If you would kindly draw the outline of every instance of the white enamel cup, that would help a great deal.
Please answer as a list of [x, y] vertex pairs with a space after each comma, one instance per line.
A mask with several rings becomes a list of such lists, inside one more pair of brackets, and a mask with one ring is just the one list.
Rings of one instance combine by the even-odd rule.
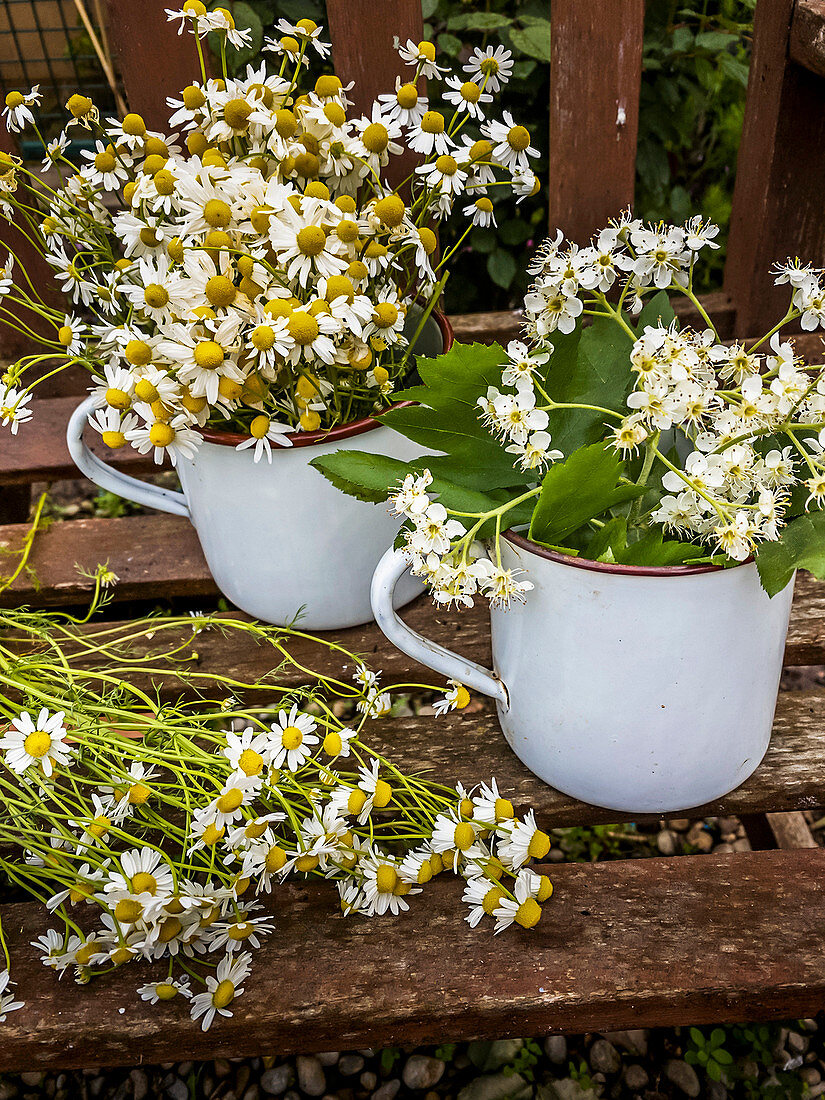
[[753, 562], [722, 570], [713, 566], [648, 568], [601, 564], [553, 553], [510, 531], [502, 540], [502, 563], [507, 568], [524, 569], [534, 586], [525, 604], [491, 612], [494, 673], [411, 631], [394, 612], [392, 596], [409, 563], [403, 550], [388, 550], [377, 567], [372, 586], [373, 613], [381, 629], [398, 648], [428, 667], [495, 699], [505, 739], [519, 758], [546, 783], [581, 801], [629, 813], [669, 813], [705, 804], [733, 790], [756, 770], [769, 745], [793, 591], [793, 580], [771, 600], [761, 587]]
[[[278, 625], [294, 625], [303, 630], [343, 629], [371, 621], [370, 581], [378, 560], [397, 535], [400, 521], [389, 513], [385, 503], [373, 504], [345, 495], [309, 464], [315, 457], [338, 450], [361, 450], [407, 461], [420, 455], [422, 448], [391, 429], [367, 418], [328, 432], [294, 433], [290, 449], [273, 447], [272, 464], [263, 459], [255, 464], [252, 450], [234, 450], [244, 436], [205, 430], [204, 440], [192, 460], [178, 459], [177, 470], [183, 492], [162, 488], [126, 475], [99, 459], [83, 441], [83, 432], [93, 405], [89, 397], [73, 413], [66, 433], [70, 454], [81, 472], [102, 488], [140, 504], [189, 518], [195, 527], [210, 571], [218, 587], [234, 605], [256, 618]], [[415, 350], [431, 356], [449, 348], [453, 338], [449, 323], [440, 314], [418, 340]], [[423, 590], [417, 578], [407, 577], [396, 592], [395, 607], [403, 606]]]

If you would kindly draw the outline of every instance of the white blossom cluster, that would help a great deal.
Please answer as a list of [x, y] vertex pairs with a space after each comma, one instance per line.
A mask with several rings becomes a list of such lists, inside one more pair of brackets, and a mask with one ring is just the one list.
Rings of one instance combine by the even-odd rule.
[[[275, 711], [275, 720], [214, 732], [207, 741], [176, 743], [173, 722], [160, 750], [76, 727], [70, 735], [64, 712], [23, 712], [12, 718], [0, 743], [0, 764], [30, 812], [18, 827], [17, 841], [27, 852], [16, 876], [32, 883], [54, 920], [63, 919], [62, 928], [50, 928], [35, 941], [44, 965], [81, 983], [135, 960], [161, 964], [162, 976], [139, 987], [138, 994], [153, 1004], [182, 997], [190, 1001], [191, 1016], [206, 1030], [217, 1016], [229, 1016], [265, 936], [277, 930], [277, 919], [255, 898], [277, 890], [289, 877], [315, 875], [335, 881], [343, 913], [369, 917], [408, 910], [409, 898], [445, 869], [463, 877], [470, 926], [489, 915], [497, 933], [514, 923], [533, 928], [552, 889], [549, 879], [529, 869], [529, 862], [546, 856], [551, 840], [537, 827], [532, 811], [520, 819], [493, 779], [473, 789], [436, 787], [408, 779], [366, 747], [361, 735], [364, 722], [390, 713], [391, 695], [380, 689], [378, 675], [359, 664], [354, 675], [360, 720], [348, 728], [327, 713], [315, 716], [295, 704]], [[471, 698], [465, 687], [454, 682], [436, 708], [439, 713], [467, 706]], [[13, 1000], [0, 974], [0, 1016], [23, 1005]]]
[[[68, 130], [47, 149], [44, 166], [60, 170], [65, 184], [54, 193], [42, 190], [47, 215], [33, 230], [77, 314], [53, 316], [52, 358], [84, 362], [95, 374], [93, 427], [113, 449], [129, 444], [158, 460], [192, 456], [207, 423], [243, 433], [239, 446], [271, 460], [271, 446], [289, 446], [291, 432], [320, 430], [361, 418], [386, 405], [407, 371], [406, 347], [422, 311], [441, 289], [433, 224], [449, 215], [458, 201], [470, 226], [493, 222], [490, 187], [504, 185], [521, 198], [537, 190], [530, 134], [505, 111], [502, 122], [487, 117], [488, 107], [513, 70], [511, 56], [501, 48], [475, 49], [459, 75], [438, 66], [431, 42], [401, 44], [396, 89], [380, 96], [366, 115], [354, 114], [348, 91], [333, 74], [304, 83], [310, 55], [325, 57], [330, 49], [313, 20], [281, 21], [268, 45], [280, 70], [247, 67], [245, 77], [197, 80], [171, 100], [170, 134], [149, 131], [139, 114], [102, 122], [91, 100], [79, 94], [69, 99], [70, 125], [88, 128], [95, 144], [78, 170], [65, 158]], [[244, 44], [229, 12], [191, 1], [168, 15], [200, 37], [215, 31], [233, 46]], [[30, 415], [21, 367], [11, 368], [0, 392], [0, 422], [14, 429]], [[1, 156], [0, 195], [6, 217], [28, 217], [14, 195], [21, 169], [17, 158]], [[13, 130], [30, 123], [37, 96], [7, 99], [6, 124]], [[450, 113], [432, 109], [416, 83], [420, 75], [443, 84]], [[407, 189], [388, 180], [406, 149], [421, 160]], [[26, 297], [18, 286], [7, 306]]]
[[[789, 310], [764, 337], [749, 344], [723, 343], [705, 315], [708, 327], [699, 331], [657, 321], [636, 335], [625, 315], [641, 309], [645, 295], [661, 290], [686, 294], [701, 315], [703, 307], [693, 293], [694, 262], [703, 248], [714, 248], [718, 227], [694, 217], [684, 226], [647, 224], [625, 215], [597, 234], [586, 248], [565, 241], [560, 233], [544, 245], [529, 268], [536, 277], [525, 299], [525, 341], [511, 341], [503, 357], [501, 387], [491, 386], [477, 400], [479, 419], [514, 457], [515, 469], [536, 472], [536, 486], [525, 495], [538, 497], [540, 477], [550, 464], [568, 457], [552, 446], [553, 411], [583, 409], [604, 416], [604, 440], [626, 459], [644, 451], [650, 459], [645, 484], [660, 493], [657, 503], [636, 519], [644, 528], [659, 524], [672, 535], [738, 562], [751, 557], [760, 542], [780, 539], [795, 487], [805, 488], [805, 509], [825, 506], [825, 371], [822, 364], [807, 365], [779, 331], [791, 321], [808, 331], [825, 326], [825, 272], [793, 260], [774, 267], [775, 284], [790, 286]], [[511, 504], [459, 520], [426, 490], [433, 481], [427, 472], [408, 475], [390, 502], [407, 521], [404, 533], [415, 573], [425, 577], [437, 602], [471, 605], [477, 592], [489, 597], [496, 606], [506, 606], [511, 598], [523, 599], [533, 585], [499, 567], [498, 532], [507, 528], [506, 513], [525, 494], [514, 488]], [[623, 412], [601, 405], [597, 391], [591, 391], [587, 405], [555, 400], [546, 378], [555, 348], [548, 337], [555, 331], [568, 335], [587, 315], [610, 319], [624, 333], [634, 382]], [[474, 535], [496, 516], [497, 535], [481, 544]]]

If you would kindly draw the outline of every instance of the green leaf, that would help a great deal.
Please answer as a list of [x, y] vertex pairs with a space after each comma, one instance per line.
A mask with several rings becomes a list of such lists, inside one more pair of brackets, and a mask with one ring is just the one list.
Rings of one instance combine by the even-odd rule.
[[730, 1052], [723, 1048], [719, 1048], [714, 1051], [714, 1060], [721, 1065], [729, 1065], [733, 1063], [734, 1059]]
[[477, 31], [501, 30], [511, 25], [512, 19], [500, 13], [479, 11], [452, 16], [447, 21], [448, 30]]
[[530, 227], [521, 219], [513, 219], [504, 222], [499, 228], [498, 235], [500, 240], [505, 244], [512, 246], [517, 246], [523, 244], [526, 239], [530, 236]]
[[725, 1040], [726, 1036], [723, 1029], [717, 1027], [712, 1030], [709, 1041], [710, 1048], [717, 1048], [721, 1047]]
[[730, 45], [738, 43], [738, 36], [733, 35], [717, 31], [707, 31], [698, 33], [695, 38], [695, 46], [699, 48], [715, 51], [726, 50]]
[[488, 256], [487, 265], [487, 271], [494, 283], [505, 290], [510, 286], [518, 270], [516, 262], [510, 253], [501, 249], [497, 249]]
[[704, 1043], [704, 1035], [697, 1027], [691, 1027], [689, 1032], [691, 1040], [698, 1046], [701, 1047]]
[[[246, 3], [241, 0], [232, 5], [232, 14], [237, 30], [251, 30], [251, 40], [249, 45], [236, 49], [230, 45], [227, 50], [227, 60], [234, 72], [238, 72], [250, 61], [260, 53], [263, 42], [263, 27], [262, 22], [257, 13]], [[210, 46], [217, 55], [220, 51], [220, 39], [217, 35], [209, 34]]]
[[640, 539], [624, 548], [616, 560], [624, 564], [651, 567], [662, 567], [682, 564], [700, 558], [707, 557], [707, 551], [701, 547], [673, 540], [664, 541], [661, 527], [649, 531]]
[[721, 1080], [722, 1073], [722, 1069], [714, 1060], [710, 1060], [707, 1064], [706, 1069], [708, 1076], [713, 1080], [717, 1082]]
[[511, 27], [509, 33], [510, 40], [514, 48], [523, 54], [549, 64], [551, 57], [551, 26], [549, 21], [544, 19], [531, 19], [529, 23], [525, 20], [526, 25], [521, 28]]
[[419, 402], [417, 406], [394, 409], [378, 418], [425, 449], [447, 454], [442, 458], [436, 456], [429, 460], [430, 469], [470, 488], [485, 490], [526, 485], [535, 475], [513, 469], [513, 459], [479, 420], [477, 399], [486, 393], [488, 387], [501, 385], [501, 365], [505, 360], [505, 354], [499, 345], [465, 344], [455, 343], [449, 352], [434, 359], [417, 357], [417, 366], [423, 384], [396, 395], [401, 399]]
[[422, 16], [425, 21], [430, 19], [437, 12], [439, 5], [439, 0], [422, 0]]
[[587, 547], [586, 555], [589, 560], [600, 561], [617, 561], [627, 543], [627, 524], [626, 517], [615, 517], [595, 532]]
[[622, 462], [613, 450], [609, 450], [606, 443], [596, 443], [578, 450], [562, 462], [558, 462], [549, 469], [543, 480], [541, 493], [532, 519], [529, 537], [537, 542], [558, 544], [592, 518], [597, 517], [609, 509], [643, 494], [646, 487], [618, 484], [623, 468]]
[[795, 569], [807, 569], [818, 579], [825, 579], [825, 512], [817, 511], [797, 518], [785, 527], [779, 541], [760, 543], [756, 555], [756, 561], [761, 583], [768, 595], [772, 596], [782, 591], [790, 580]]
[[439, 49], [443, 52], [452, 57], [457, 57], [463, 46], [462, 41], [455, 36], [447, 33], [442, 33], [438, 35], [437, 42]]
[[497, 245], [497, 238], [495, 232], [491, 229], [481, 227], [477, 227], [472, 232], [470, 238], [471, 247], [476, 251], [484, 254], [488, 254], [494, 251]]

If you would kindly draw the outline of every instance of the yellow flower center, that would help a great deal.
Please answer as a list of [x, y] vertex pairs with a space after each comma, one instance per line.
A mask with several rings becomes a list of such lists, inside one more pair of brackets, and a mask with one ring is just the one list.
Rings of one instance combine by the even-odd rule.
[[474, 81], [467, 81], [462, 84], [460, 90], [461, 96], [466, 102], [475, 103], [479, 101], [481, 94], [481, 89]]
[[359, 226], [354, 220], [345, 218], [341, 220], [335, 228], [335, 232], [339, 239], [344, 243], [352, 243], [358, 239], [359, 233]]
[[397, 104], [406, 110], [414, 108], [418, 101], [418, 90], [415, 84], [411, 83], [407, 83], [400, 86], [396, 94]]
[[355, 788], [350, 793], [347, 804], [347, 809], [350, 814], [359, 814], [367, 800], [367, 794], [359, 788]]
[[383, 223], [391, 228], [395, 228], [401, 224], [403, 220], [405, 212], [405, 205], [401, 198], [396, 194], [391, 194], [378, 201], [375, 206], [375, 213]]
[[131, 786], [128, 792], [128, 799], [131, 804], [136, 805], [142, 805], [147, 801], [150, 795], [150, 789], [144, 784], [138, 783]]
[[481, 63], [479, 67], [482, 74], [486, 76], [492, 76], [498, 73], [500, 68], [499, 63], [494, 57], [486, 57]]
[[95, 168], [102, 173], [109, 173], [115, 170], [116, 164], [116, 159], [111, 150], [107, 149], [96, 154], [94, 160]]
[[102, 436], [105, 445], [110, 449], [121, 449], [126, 443], [126, 437], [121, 431], [103, 431]]
[[134, 113], [127, 113], [124, 117], [122, 123], [122, 128], [125, 135], [141, 137], [146, 133], [146, 125], [144, 120], [140, 114]]
[[369, 259], [373, 259], [380, 258], [387, 255], [388, 251], [387, 247], [374, 240], [369, 242], [369, 243], [364, 250], [364, 255]]
[[74, 336], [72, 328], [68, 325], [63, 325], [58, 331], [57, 337], [59, 342], [64, 346], [67, 347], [72, 343]]
[[215, 199], [211, 199], [204, 205], [203, 216], [205, 221], [210, 227], [224, 229], [230, 224], [231, 218], [231, 210], [228, 204], [221, 200]]
[[303, 743], [303, 734], [300, 728], [293, 725], [285, 727], [282, 734], [282, 744], [285, 749], [290, 750], [296, 749]]
[[319, 863], [319, 858], [315, 855], [307, 854], [297, 858], [295, 865], [297, 870], [303, 872], [308, 872], [315, 869]]
[[89, 114], [93, 108], [93, 103], [90, 98], [77, 94], [73, 94], [65, 105], [74, 118], [82, 118]]
[[138, 366], [146, 366], [151, 362], [152, 354], [152, 350], [149, 344], [141, 340], [131, 340], [126, 345], [124, 351], [124, 355], [127, 361], [133, 365]]
[[391, 893], [394, 891], [398, 878], [395, 868], [388, 864], [380, 864], [377, 869], [376, 874], [376, 884], [379, 892], [384, 893]]
[[[250, 433], [254, 438], [259, 439], [265, 438], [269, 430], [270, 425], [270, 421], [268, 417], [264, 415], [260, 415], [254, 418], [250, 426]], [[258, 768], [255, 772], [246, 774], [257, 774]], [[256, 752], [254, 755], [261, 759]], [[244, 750], [248, 752], [253, 750]]]
[[545, 902], [553, 893], [554, 888], [552, 883], [548, 877], [544, 875], [540, 875], [540, 883], [537, 896], [539, 902]]
[[135, 394], [141, 401], [152, 404], [158, 401], [160, 396], [159, 391], [149, 379], [143, 378], [136, 383], [135, 390]]
[[538, 922], [541, 916], [541, 908], [535, 899], [528, 898], [520, 904], [514, 918], [516, 923], [527, 929], [534, 927]]
[[247, 922], [240, 922], [233, 925], [227, 932], [228, 939], [236, 941], [242, 941], [250, 937], [254, 931], [254, 925]]
[[169, 301], [169, 294], [163, 286], [153, 283], [147, 285], [144, 292], [144, 298], [146, 303], [150, 308], [161, 309], [165, 307]]
[[535, 859], [540, 859], [547, 855], [550, 849], [551, 844], [549, 836], [540, 830], [536, 830], [528, 846], [528, 854]]
[[517, 125], [510, 128], [507, 135], [507, 141], [511, 148], [517, 151], [522, 151], [528, 148], [530, 144], [530, 136], [529, 132], [525, 127]]
[[265, 865], [266, 869], [270, 874], [278, 871], [286, 864], [286, 853], [280, 846], [276, 845], [269, 850], [265, 859]]
[[350, 304], [354, 300], [355, 292], [352, 282], [347, 276], [331, 276], [327, 281], [325, 297], [328, 302], [333, 302], [338, 298], [344, 296]]
[[297, 40], [292, 36], [283, 36], [279, 41], [280, 44], [287, 53], [296, 53], [300, 50], [300, 46]]
[[212, 306], [218, 308], [224, 308], [230, 305], [235, 301], [237, 294], [237, 289], [228, 277], [221, 275], [215, 275], [208, 279], [205, 288], [206, 297]]
[[436, 50], [433, 43], [426, 41], [422, 41], [418, 43], [417, 51], [419, 56], [430, 62], [435, 62]]
[[318, 226], [311, 225], [303, 228], [298, 232], [296, 239], [296, 243], [299, 250], [303, 255], [313, 257], [318, 255], [324, 250], [327, 238], [324, 230]]
[[424, 115], [421, 121], [421, 128], [424, 133], [437, 134], [443, 133], [445, 126], [445, 121], [443, 115], [435, 111], [427, 111]]
[[205, 105], [206, 97], [201, 89], [193, 85], [184, 89], [182, 93], [182, 100], [187, 110], [194, 111]]
[[379, 328], [389, 328], [393, 326], [397, 323], [399, 314], [397, 307], [392, 303], [388, 302], [376, 303], [373, 314], [373, 320]]
[[24, 751], [31, 757], [35, 759], [40, 759], [47, 755], [52, 743], [50, 735], [46, 731], [36, 730], [28, 735], [23, 743]]
[[315, 87], [315, 91], [319, 98], [331, 98], [338, 95], [343, 87], [340, 80], [337, 76], [331, 75], [322, 75], [316, 80]]
[[508, 820], [514, 818], [514, 807], [510, 800], [502, 798], [496, 798], [494, 806], [494, 813], [497, 821], [504, 820]]
[[489, 198], [485, 197], [480, 197], [475, 203], [476, 210], [486, 213], [492, 213], [493, 205]]
[[159, 1000], [164, 1001], [170, 1001], [178, 994], [178, 990], [176, 986], [168, 982], [164, 982], [162, 983], [158, 983], [155, 987], [155, 992]]
[[115, 916], [118, 921], [122, 923], [131, 924], [136, 923], [141, 917], [143, 913], [143, 906], [137, 901], [133, 899], [121, 899], [117, 904], [115, 908]]
[[393, 792], [391, 787], [385, 780], [379, 780], [376, 782], [373, 800], [374, 805], [379, 808], [385, 808], [391, 800]]
[[6, 106], [13, 110], [21, 106], [25, 103], [25, 97], [18, 91], [12, 91], [7, 94], [5, 98]]
[[288, 325], [288, 332], [298, 345], [309, 345], [318, 337], [320, 330], [317, 320], [307, 311], [298, 310], [290, 314]]
[[464, 851], [471, 847], [475, 838], [475, 833], [472, 826], [469, 822], [462, 822], [455, 826], [454, 835], [454, 845], [456, 849]]
[[346, 120], [346, 114], [342, 106], [336, 102], [329, 102], [323, 107], [323, 112], [328, 121], [334, 126], [339, 127], [343, 126]]
[[369, 152], [378, 154], [385, 151], [389, 143], [389, 135], [385, 126], [381, 123], [369, 123], [362, 135], [362, 140], [364, 145]]
[[105, 399], [108, 406], [121, 411], [128, 409], [131, 403], [131, 399], [125, 391], [112, 387], [106, 390]]
[[153, 896], [156, 894], [158, 884], [155, 876], [148, 872], [139, 872], [132, 877], [132, 890], [136, 893], [148, 893]]
[[217, 986], [212, 996], [212, 1003], [217, 1009], [224, 1008], [230, 1004], [234, 998], [235, 994], [235, 987], [231, 981], [224, 979]]
[[296, 173], [303, 178], [310, 179], [317, 177], [320, 171], [320, 160], [316, 154], [309, 152], [304, 152], [295, 157], [295, 161], [294, 165]]
[[175, 189], [175, 178], [169, 170], [162, 169], [154, 175], [153, 180], [155, 188], [158, 194], [162, 196], [168, 196], [174, 193]]
[[337, 731], [329, 731], [324, 739], [323, 746], [325, 752], [332, 757], [336, 756], [342, 751], [343, 743], [341, 736]]
[[435, 162], [437, 170], [444, 176], [453, 176], [458, 170], [458, 164], [454, 157], [446, 154], [438, 157]]
[[223, 113], [225, 122], [234, 130], [242, 131], [247, 128], [249, 116], [251, 115], [253, 108], [247, 101], [241, 98], [236, 98], [226, 103]]
[[164, 921], [160, 927], [158, 935], [158, 939], [163, 943], [168, 943], [176, 937], [182, 930], [182, 923], [175, 917], [171, 917]]
[[223, 364], [225, 356], [223, 348], [215, 341], [208, 340], [199, 342], [195, 347], [194, 352], [194, 358], [197, 365], [202, 368], [207, 369], [217, 369]]
[[79, 965], [84, 966], [88, 964], [91, 958], [98, 951], [98, 946], [94, 939], [89, 939], [75, 953], [75, 960]]
[[154, 422], [149, 431], [149, 438], [152, 445], [161, 448], [169, 446], [174, 440], [176, 433], [174, 428], [167, 424], [161, 421]]
[[216, 807], [220, 812], [225, 814], [234, 812], [241, 804], [243, 800], [243, 793], [240, 789], [234, 788], [217, 798]]
[[487, 915], [492, 916], [494, 912], [498, 907], [502, 898], [504, 897], [504, 892], [499, 887], [493, 886], [486, 893], [482, 901], [482, 908]]

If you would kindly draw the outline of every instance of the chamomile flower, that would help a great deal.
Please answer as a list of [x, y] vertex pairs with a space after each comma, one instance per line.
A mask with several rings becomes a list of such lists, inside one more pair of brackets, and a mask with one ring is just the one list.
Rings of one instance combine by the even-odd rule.
[[191, 459], [195, 453], [201, 441], [201, 436], [188, 427], [188, 417], [182, 413], [169, 420], [159, 419], [140, 427], [132, 428], [124, 433], [126, 437], [141, 454], [153, 453], [154, 463], [161, 464], [167, 455], [174, 467], [180, 458]]
[[47, 777], [51, 775], [55, 766], [62, 767], [68, 764], [75, 751], [68, 743], [63, 711], [50, 714], [47, 708], [41, 708], [35, 720], [27, 710], [11, 720], [6, 732], [0, 743], [0, 748], [3, 752], [3, 760], [10, 769], [22, 775], [30, 766], [39, 767]]
[[532, 146], [529, 131], [523, 126], [515, 122], [511, 113], [505, 110], [502, 122], [491, 121], [482, 126], [482, 132], [493, 144], [493, 156], [504, 167], [514, 172], [529, 170], [529, 158], [539, 157], [539, 151]]
[[493, 913], [495, 920], [495, 933], [498, 934], [515, 923], [526, 929], [534, 927], [541, 917], [541, 910], [538, 900], [542, 886], [541, 877], [527, 870], [519, 872], [514, 885], [514, 897], [502, 896]]
[[395, 47], [399, 55], [406, 64], [414, 68], [417, 76], [422, 76], [428, 79], [438, 77], [447, 70], [437, 65], [435, 61], [436, 55], [436, 49], [432, 42], [422, 41], [417, 44], [410, 38], [403, 46], [396, 38]]
[[137, 989], [140, 999], [153, 1005], [159, 1002], [168, 1002], [179, 996], [188, 1001], [193, 995], [190, 986], [190, 980], [188, 976], [176, 979], [169, 979], [147, 983]]
[[32, 409], [26, 408], [33, 395], [12, 387], [6, 387], [0, 383], [0, 426], [8, 424], [12, 435], [16, 435], [20, 425], [30, 420], [33, 415]]
[[289, 711], [281, 710], [275, 722], [270, 725], [271, 735], [269, 739], [272, 767], [277, 768], [286, 766], [290, 772], [299, 770], [312, 754], [312, 746], [319, 744], [319, 738], [314, 733], [317, 724], [311, 716], [298, 711], [297, 704], [293, 704]]
[[207, 992], [195, 994], [191, 1001], [191, 1016], [194, 1021], [202, 1018], [201, 1026], [203, 1031], [207, 1031], [217, 1015], [232, 1017], [230, 1004], [245, 991], [242, 984], [250, 974], [252, 957], [248, 952], [237, 955], [229, 955], [219, 963], [215, 975], [209, 975], [206, 979]]
[[28, 93], [24, 94], [19, 91], [10, 91], [5, 97], [5, 105], [2, 111], [2, 116], [5, 120], [7, 129], [11, 133], [19, 132], [29, 125], [34, 125], [35, 119], [30, 107], [39, 105], [42, 97], [39, 91], [39, 85], [34, 85]]
[[531, 859], [543, 859], [550, 849], [550, 838], [536, 826], [534, 811], [530, 810], [523, 820], [503, 821], [498, 827], [497, 832], [499, 837], [498, 856], [502, 863], [512, 871], [516, 871]]
[[495, 47], [489, 45], [485, 49], [475, 48], [468, 61], [464, 66], [464, 71], [469, 74], [470, 78], [485, 90], [494, 93], [498, 92], [510, 79], [514, 63], [511, 52], [500, 45]]
[[237, 445], [235, 449], [241, 451], [254, 447], [254, 462], [256, 463], [265, 455], [270, 465], [272, 461], [272, 444], [278, 447], [292, 447], [292, 441], [289, 435], [293, 430], [290, 425], [272, 421], [266, 416], [262, 414], [253, 420], [250, 426], [250, 437]]
[[9, 971], [7, 969], [0, 972], [0, 1023], [5, 1022], [7, 1015], [11, 1012], [18, 1010], [24, 1006], [25, 1002], [15, 1000]]
[[475, 80], [462, 81], [459, 76], [448, 76], [445, 82], [450, 90], [443, 93], [443, 98], [454, 106], [458, 114], [466, 114], [470, 117], [479, 120], [484, 117], [483, 105], [493, 101], [493, 96], [482, 89]]

